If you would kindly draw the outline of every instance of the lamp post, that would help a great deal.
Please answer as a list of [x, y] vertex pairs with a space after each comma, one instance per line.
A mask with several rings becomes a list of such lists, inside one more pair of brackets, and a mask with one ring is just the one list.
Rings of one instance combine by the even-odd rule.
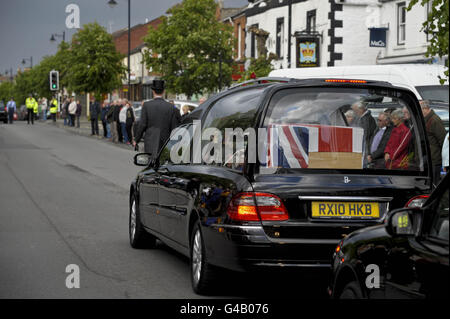
[[56, 41], [55, 37], [62, 37], [62, 41], [65, 42], [65, 31], [63, 31], [62, 34], [58, 34], [56, 33], [52, 34], [50, 40], [51, 42], [55, 42]]
[[[131, 12], [130, 8], [131, 4], [130, 5], [130, 0], [128, 0], [128, 53], [127, 57], [128, 77], [128, 100], [130, 100], [131, 94], [130, 73], [131, 75], [130, 68], [130, 46], [131, 48], [130, 41], [130, 22], [131, 18], [130, 14]], [[117, 2], [114, 0], [109, 0], [108, 3], [108, 5], [112, 8], [117, 5]]]
[[32, 56], [29, 58], [23, 58], [22, 63], [24, 66], [26, 63], [26, 61], [30, 61], [30, 68], [34, 67], [33, 66], [33, 61]]

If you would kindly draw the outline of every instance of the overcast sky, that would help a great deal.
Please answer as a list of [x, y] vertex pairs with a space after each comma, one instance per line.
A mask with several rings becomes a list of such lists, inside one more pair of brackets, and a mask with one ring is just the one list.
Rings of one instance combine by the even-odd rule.
[[[115, 0], [119, 4], [111, 9], [107, 4], [109, 0], [0, 0], [0, 73], [3, 74], [12, 67], [15, 75], [18, 67], [23, 68], [22, 62], [24, 58], [28, 59], [32, 56], [34, 65], [38, 64], [43, 56], [56, 53], [57, 47], [62, 38], [57, 38], [56, 42], [49, 42], [52, 33], [62, 34], [65, 30], [67, 42], [76, 31], [75, 29], [67, 29], [65, 23], [68, 13], [65, 12], [66, 6], [73, 3], [78, 5], [80, 9], [80, 25], [96, 21], [110, 32], [127, 27], [128, 21], [127, 0]], [[141, 23], [145, 23], [145, 19], [151, 20], [164, 14], [169, 8], [182, 0], [131, 0], [131, 26]], [[248, 0], [224, 0], [225, 7], [241, 7], [248, 4]], [[25, 67], [30, 66], [30, 61], [26, 61]]]

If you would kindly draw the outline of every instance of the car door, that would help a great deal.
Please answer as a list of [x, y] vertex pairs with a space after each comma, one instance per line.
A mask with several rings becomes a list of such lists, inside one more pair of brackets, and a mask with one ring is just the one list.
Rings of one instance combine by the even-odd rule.
[[447, 177], [445, 187], [441, 187], [438, 191], [438, 195], [424, 208], [424, 222], [421, 236], [417, 237], [399, 237], [393, 238], [393, 244], [389, 250], [387, 262], [386, 281], [386, 297], [390, 299], [399, 298], [448, 298], [449, 294], [449, 248], [448, 225], [449, 221], [448, 216], [449, 205], [448, 190], [448, 179]]
[[[190, 144], [191, 136], [190, 129], [191, 125], [183, 125], [174, 130], [169, 141], [165, 145], [161, 153], [160, 160], [161, 166], [157, 168], [158, 202], [159, 216], [161, 227], [161, 233], [168, 238], [181, 244], [183, 243], [182, 228], [187, 212], [187, 203], [189, 200], [189, 195], [186, 191], [189, 180], [182, 176], [183, 167], [190, 164]], [[179, 147], [178, 155], [173, 151]]]
[[159, 174], [152, 169], [150, 169], [142, 174], [140, 182], [140, 187], [139, 191], [140, 195], [139, 207], [141, 214], [141, 221], [145, 227], [157, 232], [160, 232], [160, 224], [158, 214], [158, 180]]

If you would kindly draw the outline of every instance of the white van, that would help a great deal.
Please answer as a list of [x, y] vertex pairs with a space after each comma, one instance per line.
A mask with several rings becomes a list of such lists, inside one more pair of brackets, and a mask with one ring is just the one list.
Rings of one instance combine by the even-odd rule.
[[268, 77], [282, 77], [299, 79], [318, 78], [332, 78], [355, 79], [385, 81], [390, 83], [395, 86], [407, 88], [414, 92], [416, 96], [419, 100], [425, 99], [440, 102], [449, 103], [449, 89], [448, 82], [444, 85], [440, 84], [438, 76], [444, 77], [445, 66], [433, 64], [393, 64], [391, 65], [370, 65], [348, 66], [330, 67], [308, 68], [282, 69], [272, 71]]

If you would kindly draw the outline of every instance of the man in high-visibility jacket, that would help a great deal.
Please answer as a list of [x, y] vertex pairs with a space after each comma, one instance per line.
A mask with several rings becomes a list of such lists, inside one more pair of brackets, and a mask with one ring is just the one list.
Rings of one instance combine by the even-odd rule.
[[32, 96], [32, 94], [29, 94], [29, 96], [26, 100], [25, 102], [27, 110], [27, 124], [30, 124], [30, 119], [33, 126], [34, 124], [34, 110], [38, 105], [36, 101]]
[[39, 105], [36, 101], [36, 103], [33, 107], [34, 119], [36, 120], [38, 119], [39, 109]]
[[54, 97], [50, 105], [50, 111], [53, 122], [56, 122], [56, 115], [58, 107], [58, 104], [56, 99]]

